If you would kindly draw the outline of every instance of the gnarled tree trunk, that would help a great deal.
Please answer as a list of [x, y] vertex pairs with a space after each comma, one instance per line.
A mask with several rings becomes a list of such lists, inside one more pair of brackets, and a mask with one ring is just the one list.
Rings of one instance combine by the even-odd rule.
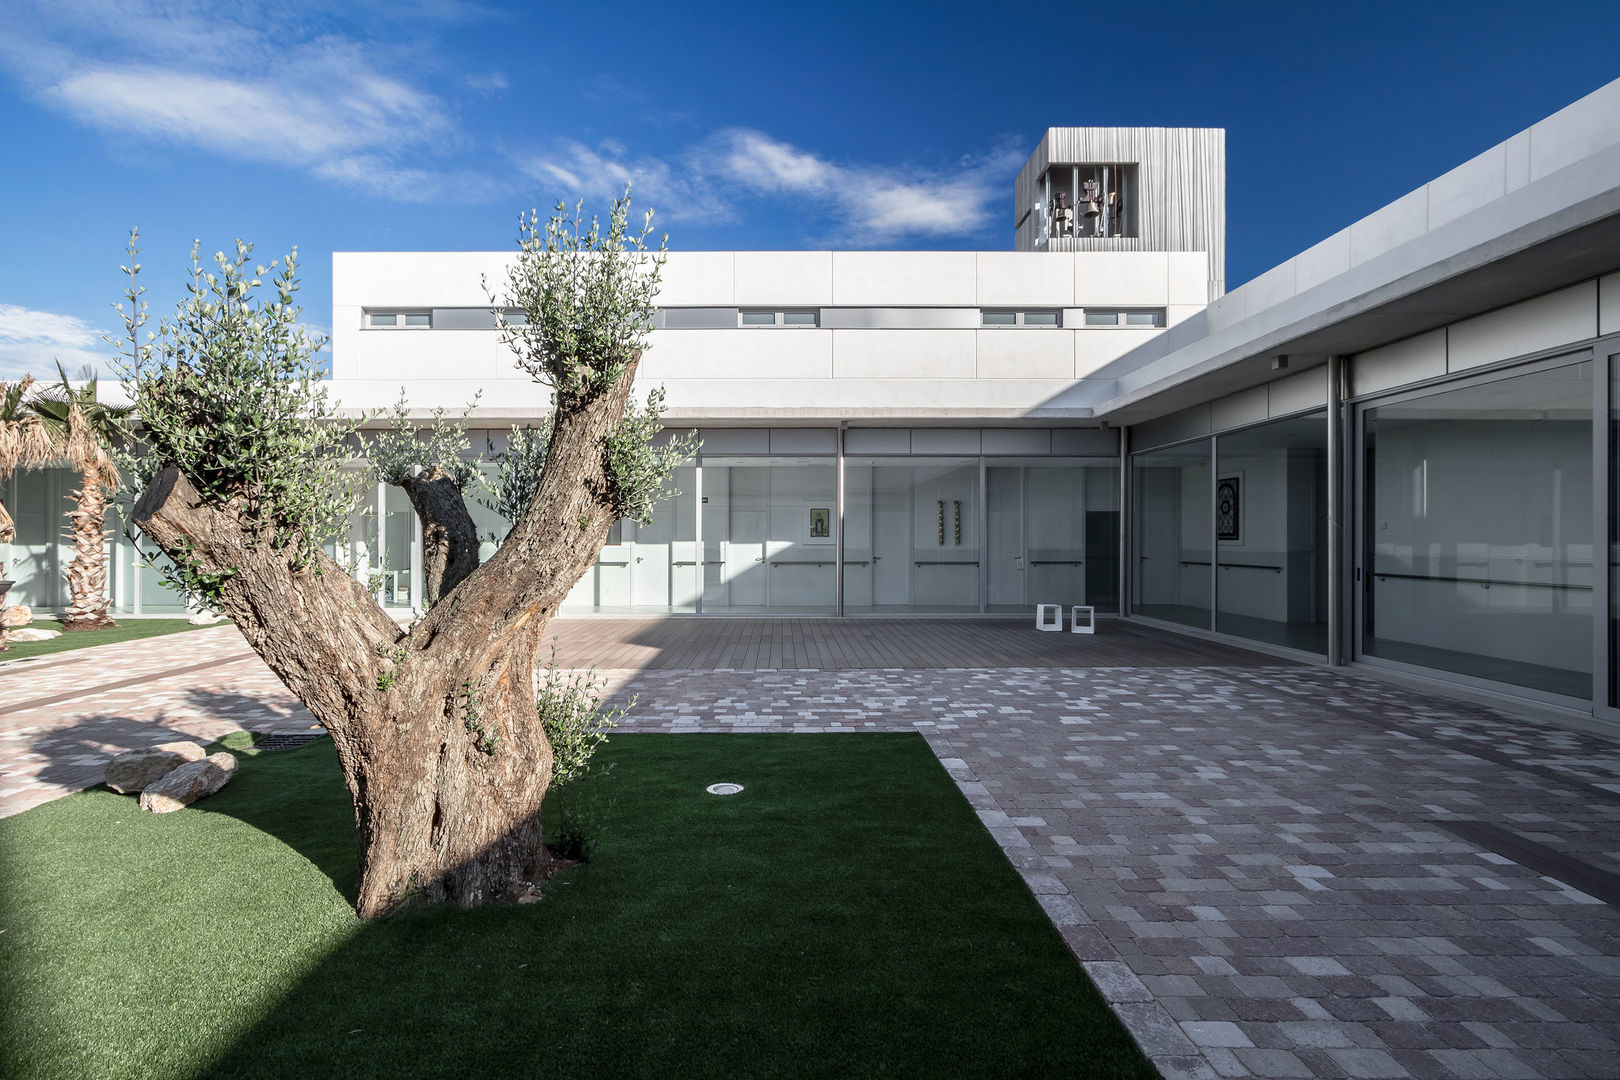
[[106, 492], [95, 475], [84, 475], [80, 490], [71, 493], [77, 505], [69, 515], [71, 526], [66, 535], [74, 542], [75, 555], [64, 573], [69, 589], [70, 604], [63, 617], [63, 629], [67, 631], [112, 629], [118, 625], [109, 615], [110, 599], [107, 589], [107, 562], [105, 544], [108, 533], [105, 527], [107, 501]]
[[549, 858], [541, 839], [540, 808], [551, 774], [552, 754], [535, 705], [534, 662], [546, 628], [558, 605], [598, 554], [613, 520], [612, 487], [604, 459], [605, 437], [621, 419], [637, 365], [632, 362], [610, 390], [560, 413], [537, 496], [494, 557], [443, 597], [407, 636], [360, 585], [324, 552], [299, 569], [266, 538], [250, 535], [231, 505], [208, 504], [185, 477], [172, 467], [159, 474], [134, 509], [134, 521], [166, 552], [222, 577], [214, 601], [241, 629], [251, 646], [332, 735], [354, 801], [361, 876], [357, 910], [362, 917], [382, 916], [411, 894], [473, 906], [522, 894], [543, 874]]
[[422, 523], [423, 571], [425, 606], [430, 608], [478, 568], [478, 542], [476, 528], [461, 492], [446, 473], [434, 466], [401, 485]]

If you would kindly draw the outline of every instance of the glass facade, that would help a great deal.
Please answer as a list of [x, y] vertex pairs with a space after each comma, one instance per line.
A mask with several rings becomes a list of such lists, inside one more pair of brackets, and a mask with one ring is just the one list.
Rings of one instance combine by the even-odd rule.
[[1593, 364], [1586, 362], [1548, 368], [1363, 409], [1362, 420], [1365, 516], [1363, 651], [1368, 655], [1582, 698], [1591, 696], [1593, 661]]
[[1092, 605], [1099, 611], [1118, 611], [1119, 475], [1117, 462], [1031, 458], [986, 461], [987, 516], [987, 606], [990, 611], [1024, 611], [1038, 603], [1056, 603], [1066, 608], [1079, 604]]
[[1216, 631], [1324, 655], [1327, 651], [1327, 537], [1328, 497], [1326, 412], [1321, 412], [1264, 424], [1220, 436], [1217, 440], [1215, 493]]
[[1133, 456], [1134, 546], [1133, 613], [1208, 630], [1211, 624], [1213, 584], [1211, 549], [1212, 527], [1212, 445], [1210, 439], [1201, 440]]
[[978, 458], [846, 458], [846, 501], [844, 566], [846, 612], [977, 612], [980, 602], [981, 550], [981, 517]]

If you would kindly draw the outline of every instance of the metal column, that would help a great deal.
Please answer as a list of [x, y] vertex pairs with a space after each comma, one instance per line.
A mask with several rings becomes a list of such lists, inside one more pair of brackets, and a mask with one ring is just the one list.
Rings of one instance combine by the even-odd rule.
[[1131, 599], [1130, 592], [1134, 585], [1134, 566], [1130, 558], [1134, 529], [1130, 503], [1131, 494], [1128, 428], [1122, 426], [1119, 431], [1119, 563], [1117, 591], [1120, 617], [1128, 617], [1131, 609]]
[[1351, 583], [1346, 579], [1345, 538], [1344, 522], [1347, 516], [1345, 472], [1348, 463], [1345, 442], [1345, 361], [1341, 355], [1329, 355], [1327, 363], [1327, 458], [1328, 480], [1327, 505], [1327, 662], [1335, 666], [1345, 664], [1346, 615], [1352, 607], [1345, 602], [1350, 593]]
[[844, 536], [845, 530], [845, 471], [844, 438], [847, 425], [840, 422], [836, 436], [836, 504], [837, 526], [835, 541], [835, 613], [836, 617], [843, 617], [845, 612], [844, 554], [845, 550]]

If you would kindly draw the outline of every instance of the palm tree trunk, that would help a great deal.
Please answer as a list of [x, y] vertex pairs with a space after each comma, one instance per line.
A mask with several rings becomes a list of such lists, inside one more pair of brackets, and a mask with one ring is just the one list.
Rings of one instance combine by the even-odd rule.
[[105, 489], [93, 474], [86, 473], [82, 478], [82, 487], [71, 496], [77, 500], [76, 508], [69, 514], [71, 526], [67, 534], [74, 542], [75, 554], [65, 573], [70, 595], [70, 604], [63, 619], [63, 629], [69, 631], [108, 629], [117, 625], [108, 614], [110, 603], [107, 588], [107, 572], [105, 519], [107, 502]]

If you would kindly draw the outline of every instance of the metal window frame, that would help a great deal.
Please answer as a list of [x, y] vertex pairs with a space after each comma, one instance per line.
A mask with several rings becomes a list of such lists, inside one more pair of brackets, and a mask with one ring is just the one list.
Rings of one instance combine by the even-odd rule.
[[[1605, 613], [1608, 606], [1608, 565], [1599, 563], [1600, 538], [1607, 536], [1608, 439], [1600, 436], [1608, 427], [1607, 387], [1600, 387], [1599, 374], [1608, 374], [1597, 359], [1620, 356], [1620, 352], [1603, 352], [1603, 346], [1583, 342], [1347, 400], [1345, 449], [1350, 460], [1345, 479], [1349, 488], [1346, 501], [1348, 563], [1345, 578], [1349, 595], [1349, 632], [1344, 645], [1345, 662], [1473, 692], [1514, 699], [1607, 720], [1620, 720], [1620, 710], [1602, 706], [1607, 694], [1610, 662]], [[1369, 655], [1365, 651], [1370, 583], [1368, 531], [1369, 517], [1365, 428], [1367, 414], [1374, 409], [1584, 363], [1592, 364], [1593, 470], [1593, 644], [1591, 690], [1585, 699], [1522, 685]], [[1620, 349], [1620, 341], [1610, 341], [1607, 349]]]

